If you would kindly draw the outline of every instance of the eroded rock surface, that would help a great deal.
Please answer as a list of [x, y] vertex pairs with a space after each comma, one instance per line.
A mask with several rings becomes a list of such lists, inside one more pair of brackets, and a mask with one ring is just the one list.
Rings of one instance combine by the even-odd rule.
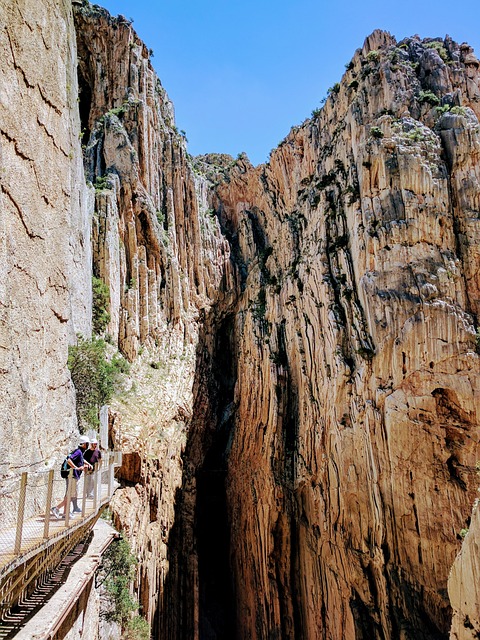
[[229, 263], [230, 249], [207, 202], [207, 179], [195, 172], [187, 156], [185, 140], [174, 125], [173, 108], [150, 63], [148, 51], [124, 17], [112, 18], [106, 10], [80, 2], [75, 8], [79, 62], [80, 107], [87, 179], [95, 185], [95, 212], [93, 220], [93, 272], [109, 285], [111, 320], [106, 332], [133, 365], [124, 393], [118, 396], [111, 409], [112, 433], [124, 452], [125, 463], [118, 475], [128, 486], [117, 494], [113, 502], [117, 525], [127, 533], [140, 560], [137, 588], [144, 615], [153, 621], [165, 580], [169, 572], [168, 537], [175, 520], [176, 497], [182, 484], [182, 461], [193, 404], [193, 384], [200, 318], [208, 312], [221, 282], [227, 283], [234, 275]]
[[[74, 340], [76, 331], [89, 335], [91, 324], [91, 268], [89, 192], [85, 184], [81, 148], [79, 140], [80, 126], [77, 107], [77, 86], [75, 33], [70, 2], [43, 0], [36, 2], [0, 2], [1, 45], [0, 94], [1, 209], [0, 214], [0, 438], [3, 450], [0, 473], [3, 478], [22, 469], [34, 470], [45, 467], [45, 461], [69, 445], [76, 430], [75, 397], [67, 366], [68, 344]], [[3, 524], [10, 520], [12, 505], [7, 506], [7, 513], [1, 515]]]
[[[247, 638], [448, 638], [451, 613], [446, 589], [448, 573], [460, 545], [459, 531], [466, 526], [476, 491], [475, 463], [478, 458], [479, 357], [476, 336], [479, 294], [479, 66], [470, 48], [446, 41], [395, 40], [384, 32], [375, 32], [355, 55], [341, 83], [334, 88], [323, 109], [289, 135], [264, 166], [254, 168], [246, 161], [209, 156], [198, 162], [220, 182], [212, 199], [230, 241], [241, 285], [233, 305], [220, 299], [212, 322], [217, 339], [206, 332], [205, 346], [211, 355], [211, 378], [194, 411], [186, 457], [197, 471], [195, 478], [185, 477], [175, 576], [166, 609], [171, 618], [165, 637], [193, 633], [198, 615], [200, 634]], [[180, 595], [192, 584], [199, 585], [194, 608], [186, 614]], [[196, 419], [211, 429], [203, 455], [199, 457]], [[211, 568], [221, 553], [231, 564], [233, 579]], [[205, 395], [210, 396], [211, 406], [205, 410]]]

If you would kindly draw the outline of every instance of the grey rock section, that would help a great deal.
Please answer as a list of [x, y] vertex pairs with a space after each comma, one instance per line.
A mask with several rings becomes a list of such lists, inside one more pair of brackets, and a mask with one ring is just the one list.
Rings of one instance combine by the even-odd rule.
[[11, 473], [12, 467], [35, 465], [52, 456], [54, 451], [68, 446], [76, 431], [75, 398], [67, 366], [68, 346], [78, 331], [88, 335], [91, 329], [91, 262], [89, 204], [90, 200], [84, 180], [77, 99], [76, 46], [71, 5], [67, 0], [26, 0], [22, 2], [1, 2], [0, 11], [2, 64], [0, 70], [0, 157], [1, 175], [0, 225], [0, 441], [3, 445], [1, 474]]

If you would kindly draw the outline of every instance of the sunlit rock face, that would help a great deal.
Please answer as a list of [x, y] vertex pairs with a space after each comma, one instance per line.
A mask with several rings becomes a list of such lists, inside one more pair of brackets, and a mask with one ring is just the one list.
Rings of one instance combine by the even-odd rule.
[[[290, 133], [265, 166], [253, 168], [244, 158], [233, 162], [215, 155], [202, 159], [203, 166], [220, 180], [212, 200], [231, 244], [241, 283], [235, 305], [218, 304], [208, 394], [214, 405], [200, 423], [215, 432], [196, 477], [196, 511], [182, 517], [175, 585], [198, 584], [197, 608], [181, 629], [193, 628], [196, 610], [203, 637], [277, 638], [447, 638], [452, 620], [446, 579], [461, 542], [459, 533], [468, 523], [478, 481], [479, 359], [476, 335], [479, 299], [479, 124], [480, 100], [478, 62], [469, 48], [449, 41], [396, 40], [382, 32], [375, 32], [355, 55], [340, 84], [333, 88], [322, 110]], [[230, 562], [231, 574], [212, 569], [217, 558]], [[194, 438], [186, 459], [199, 463]], [[204, 410], [204, 396], [193, 414], [197, 415]]]
[[321, 108], [289, 134], [264, 165], [254, 168], [245, 156], [188, 157], [184, 136], [175, 129], [172, 107], [130, 22], [80, 0], [74, 1], [75, 33], [69, 2], [25, 3], [0, 8], [6, 57], [1, 70], [2, 215], [1, 346], [2, 438], [9, 438], [13, 448], [34, 433], [42, 457], [52, 436], [58, 448], [75, 430], [74, 397], [66, 364], [68, 343], [91, 330], [91, 272], [107, 284], [110, 292], [108, 339], [131, 361], [131, 372], [110, 410], [110, 442], [123, 447], [124, 463], [117, 474], [122, 483], [111, 505], [116, 524], [125, 531], [139, 559], [134, 588], [155, 638], [381, 640], [406, 639], [473, 638], [479, 627], [476, 555], [478, 516], [472, 513], [477, 483], [480, 371], [477, 337], [480, 277], [479, 63], [470, 47], [450, 41], [407, 39], [399, 43], [383, 31], [371, 34]]
[[208, 313], [222, 281], [228, 289], [234, 273], [230, 263], [230, 248], [207, 201], [207, 179], [194, 170], [188, 157], [184, 136], [175, 128], [173, 107], [151, 65], [148, 51], [125, 17], [113, 18], [107, 11], [83, 1], [74, 6], [78, 53], [79, 102], [86, 177], [95, 187], [95, 207], [92, 224], [93, 273], [108, 285], [110, 293], [108, 338], [131, 362], [131, 375], [111, 406], [110, 417], [112, 441], [123, 448], [124, 462], [117, 476], [126, 486], [115, 495], [112, 505], [116, 524], [127, 534], [140, 561], [135, 586], [144, 615], [153, 623], [169, 567], [168, 537], [175, 520], [176, 497], [182, 484], [182, 455], [192, 414], [196, 351], [201, 318]]
[[94, 271], [111, 286], [111, 336], [132, 362], [137, 389], [116, 403], [112, 430], [122, 437], [127, 462], [121, 472], [128, 485], [113, 501], [117, 523], [127, 531], [140, 558], [137, 586], [143, 608], [158, 638], [377, 638], [448, 638], [452, 615], [446, 589], [448, 573], [461, 543], [460, 530], [466, 527], [476, 490], [475, 463], [478, 456], [479, 359], [476, 340], [479, 276], [479, 66], [470, 48], [449, 41], [395, 40], [384, 32], [375, 32], [356, 53], [342, 81], [333, 88], [323, 108], [290, 133], [264, 166], [252, 167], [247, 158], [212, 155], [191, 160], [173, 123], [172, 109], [129, 22], [83, 5], [77, 12], [80, 98], [87, 176], [97, 187], [94, 227]]
[[[67, 366], [68, 344], [74, 340], [75, 332], [89, 334], [91, 323], [91, 258], [88, 208], [91, 202], [84, 178], [81, 148], [79, 140], [80, 124], [78, 116], [75, 31], [70, 3], [66, 1], [25, 1], [0, 3], [1, 43], [0, 90], [0, 163], [1, 171], [0, 236], [0, 440], [2, 444], [1, 479], [24, 470], [41, 471], [48, 460], [69, 443], [76, 430], [75, 397]], [[4, 527], [16, 514], [6, 491], [0, 499], [0, 518]]]

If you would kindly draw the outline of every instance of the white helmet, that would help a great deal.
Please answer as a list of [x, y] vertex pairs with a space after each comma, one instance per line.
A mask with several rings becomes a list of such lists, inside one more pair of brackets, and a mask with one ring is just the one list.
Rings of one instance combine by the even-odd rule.
[[88, 436], [82, 435], [79, 439], [79, 444], [89, 444], [90, 441]]

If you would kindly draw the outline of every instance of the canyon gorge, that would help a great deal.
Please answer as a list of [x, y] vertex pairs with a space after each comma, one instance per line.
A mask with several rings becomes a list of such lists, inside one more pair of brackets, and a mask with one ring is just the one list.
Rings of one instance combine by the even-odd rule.
[[[109, 438], [124, 454], [111, 507], [115, 526], [123, 532], [138, 560], [132, 588], [155, 639], [470, 640], [480, 637], [480, 590], [478, 493], [480, 448], [480, 63], [470, 45], [443, 38], [397, 40], [384, 30], [369, 34], [322, 105], [286, 136], [264, 164], [254, 167], [245, 154], [190, 156], [184, 134], [176, 128], [173, 107], [130, 20], [82, 0], [0, 0], [2, 59], [0, 74], [1, 255], [0, 306], [0, 439], [10, 444], [1, 468], [1, 481], [22, 464], [35, 468], [62, 457], [78, 431], [74, 387], [67, 364], [69, 344], [92, 333], [92, 275], [109, 287], [108, 322], [102, 336], [131, 363], [109, 407]], [[1, 517], [8, 521], [9, 504], [0, 496]]]

